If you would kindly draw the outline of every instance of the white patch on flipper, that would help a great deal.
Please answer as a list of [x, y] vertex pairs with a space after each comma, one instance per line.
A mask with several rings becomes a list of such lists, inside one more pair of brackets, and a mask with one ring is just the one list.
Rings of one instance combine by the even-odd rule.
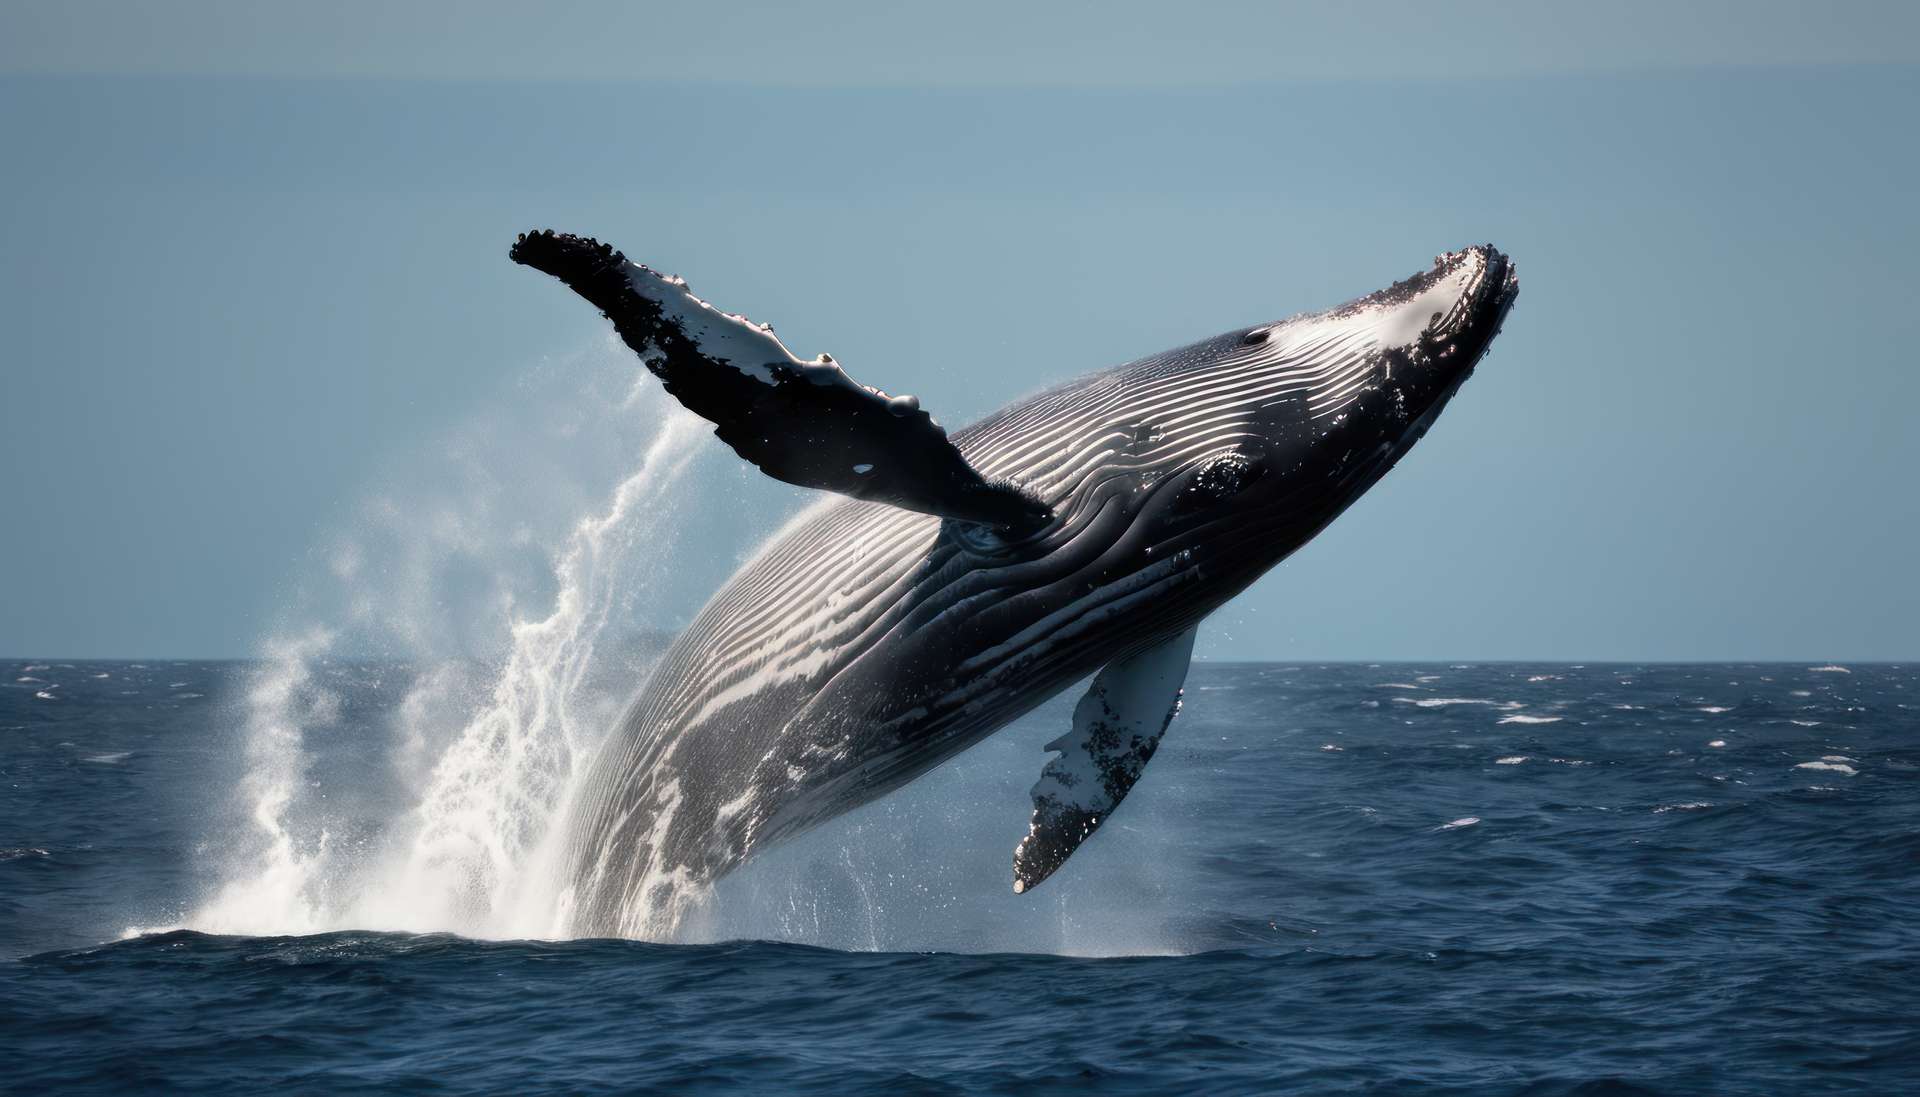
[[691, 293], [684, 279], [665, 274], [640, 264], [629, 262], [626, 269], [627, 281], [635, 292], [660, 306], [663, 316], [677, 323], [685, 336], [694, 343], [703, 356], [723, 362], [763, 383], [773, 385], [776, 379], [771, 366], [776, 364], [802, 372], [799, 367], [840, 372], [830, 357], [824, 355], [814, 363], [801, 363], [773, 333], [771, 328], [738, 315], [722, 312]]
[[1061, 753], [1046, 766], [1031, 792], [1034, 810], [1028, 834], [1016, 850], [1014, 890], [1018, 893], [1046, 878], [1096, 829], [1136, 782], [1178, 709], [1197, 629], [1188, 629], [1176, 638], [1143, 652], [1110, 664], [1099, 673], [1075, 709], [1072, 729], [1045, 746]]

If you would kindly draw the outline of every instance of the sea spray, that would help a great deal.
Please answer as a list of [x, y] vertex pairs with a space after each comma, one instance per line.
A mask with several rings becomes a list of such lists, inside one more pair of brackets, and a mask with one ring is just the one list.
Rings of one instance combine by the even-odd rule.
[[235, 852], [237, 863], [249, 866], [247, 872], [225, 883], [189, 922], [195, 928], [214, 933], [260, 933], [264, 925], [279, 933], [311, 933], [327, 928], [323, 911], [329, 836], [324, 824], [303, 830], [305, 804], [300, 796], [308, 762], [302, 730], [337, 719], [338, 698], [314, 682], [312, 663], [332, 644], [333, 634], [317, 627], [295, 637], [277, 638], [267, 644], [266, 658], [253, 675], [244, 699], [247, 770], [240, 789], [250, 825]]
[[[701, 422], [679, 409], [610, 341], [558, 365], [573, 386], [543, 383], [452, 439], [417, 488], [384, 491], [363, 507], [360, 526], [325, 551], [319, 597], [306, 589], [287, 626], [267, 644], [237, 715], [242, 743], [236, 826], [208, 849], [225, 853], [219, 879], [183, 924], [215, 933], [299, 934], [351, 928], [451, 931], [473, 936], [557, 936], [565, 933], [564, 840], [555, 830], [592, 750], [643, 678], [662, 621], [687, 608], [662, 605], [679, 532], [673, 506], [703, 446]], [[342, 695], [383, 686], [404, 675], [404, 697], [371, 715], [373, 729], [341, 728]], [[380, 753], [385, 781], [322, 776], [325, 763], [355, 752]], [[623, 465], [615, 488], [591, 502], [572, 489]], [[535, 617], [515, 610], [532, 601], [546, 611]], [[548, 560], [544, 575], [529, 564], [536, 555]], [[363, 785], [392, 785], [377, 797]]]
[[701, 432], [693, 416], [675, 412], [668, 417], [636, 472], [619, 486], [606, 513], [580, 522], [555, 570], [559, 591], [555, 611], [543, 621], [514, 623], [511, 653], [487, 700], [432, 770], [430, 782], [411, 818], [401, 858], [361, 903], [369, 920], [411, 928], [452, 928], [482, 936], [563, 936], [563, 835], [550, 834], [584, 765], [580, 764], [609, 722], [608, 711], [587, 701], [600, 637], [633, 575], [630, 558], [641, 533], [634, 519], [643, 515], [657, 522], [691, 461]]

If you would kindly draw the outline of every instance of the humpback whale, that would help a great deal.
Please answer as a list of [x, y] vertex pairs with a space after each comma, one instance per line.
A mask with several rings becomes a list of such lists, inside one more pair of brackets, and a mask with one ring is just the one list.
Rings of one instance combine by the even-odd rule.
[[1045, 389], [949, 434], [914, 399], [858, 384], [828, 355], [800, 360], [765, 327], [697, 299], [684, 284], [592, 239], [543, 230], [518, 237], [511, 259], [555, 277], [599, 309], [666, 389], [740, 455], [776, 479], [832, 493], [792, 521], [733, 576], [673, 643], [593, 761], [572, 807], [570, 916], [575, 933], [632, 936], [669, 931], [703, 888], [757, 851], [900, 787], [1091, 674], [1092, 680], [1037, 778], [1023, 835], [1010, 819], [1013, 890], [1035, 889], [1103, 825], [1139, 780], [1178, 710], [1198, 623], [1315, 535], [1391, 468], [1428, 429], [1497, 335], [1518, 291], [1513, 263], [1490, 245], [1441, 254], [1428, 269], [1336, 308], [1236, 330]]

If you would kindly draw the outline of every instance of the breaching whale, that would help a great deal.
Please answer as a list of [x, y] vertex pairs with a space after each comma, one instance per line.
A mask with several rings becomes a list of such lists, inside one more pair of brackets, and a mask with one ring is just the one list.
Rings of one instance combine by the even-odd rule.
[[765, 326], [716, 310], [673, 279], [591, 239], [544, 231], [521, 235], [510, 258], [556, 277], [600, 309], [667, 390], [743, 457], [779, 480], [838, 494], [799, 515], [731, 578], [672, 644], [594, 761], [573, 807], [571, 925], [581, 935], [651, 935], [670, 929], [699, 890], [761, 849], [902, 786], [1090, 674], [1095, 675], [1032, 790], [1033, 810], [1013, 855], [1013, 890], [1037, 887], [1103, 824], [1139, 779], [1177, 711], [1198, 623], [1327, 525], [1401, 458], [1428, 428], [1497, 335], [1518, 291], [1513, 264], [1490, 245], [1440, 255], [1429, 269], [1332, 310], [1249, 327], [1057, 385], [948, 434], [914, 400], [857, 384], [827, 355], [800, 361]]

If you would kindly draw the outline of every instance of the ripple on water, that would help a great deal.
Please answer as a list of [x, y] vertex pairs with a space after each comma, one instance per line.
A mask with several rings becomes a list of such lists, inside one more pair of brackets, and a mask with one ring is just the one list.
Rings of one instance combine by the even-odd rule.
[[1393, 697], [1394, 702], [1414, 705], [1422, 709], [1441, 708], [1456, 706], [1484, 706], [1507, 710], [1525, 707], [1524, 703], [1515, 701], [1500, 701], [1482, 698], [1447, 697], [1427, 698]]
[[[1197, 692], [1129, 803], [1036, 895], [1014, 898], [1005, 884], [1009, 826], [1023, 826], [1041, 744], [1060, 733], [1077, 699], [1068, 695], [863, 813], [826, 824], [730, 879], [726, 944], [513, 940], [366, 932], [284, 938], [171, 934], [97, 946], [129, 924], [178, 924], [167, 904], [197, 894], [193, 863], [207, 851], [208, 757], [221, 744], [205, 707], [164, 700], [172, 666], [100, 680], [62, 669], [59, 704], [39, 702], [12, 663], [0, 677], [0, 816], [24, 823], [0, 839], [0, 1013], [8, 1014], [8, 1084], [27, 1093], [150, 1088], [226, 1097], [273, 1073], [299, 1075], [302, 1090], [475, 1093], [620, 1087], [657, 1092], [1028, 1092], [1603, 1093], [1919, 1092], [1907, 1034], [1920, 1003], [1910, 912], [1920, 908], [1920, 803], [1912, 711], [1920, 675], [1865, 664], [1796, 703], [1750, 668], [1636, 668], [1625, 686], [1620, 668], [1503, 667], [1453, 673], [1426, 693], [1403, 689], [1423, 667], [1303, 669], [1284, 683], [1267, 668], [1195, 667]], [[343, 708], [308, 743], [315, 826], [338, 819], [332, 851], [362, 843], [367, 821], [343, 806], [392, 728], [355, 672]], [[1526, 714], [1568, 726], [1497, 728], [1499, 704], [1419, 707], [1390, 697], [1488, 699], [1549, 668], [1576, 683], [1528, 691]], [[416, 801], [366, 797], [353, 807], [406, 826]], [[210, 698], [232, 695], [233, 671], [182, 667]], [[1695, 706], [1735, 702], [1735, 720], [1701, 720]], [[427, 890], [411, 876], [394, 883], [395, 907]], [[1699, 695], [1733, 675], [1757, 692]], [[1473, 1004], [1436, 1024], [1434, 1002]], [[1786, 721], [1793, 712], [1832, 720], [1813, 730]], [[1789, 686], [1809, 680], [1798, 665], [1773, 671]], [[1458, 811], [1480, 804], [1501, 826]], [[117, 696], [136, 682], [152, 703]]]

